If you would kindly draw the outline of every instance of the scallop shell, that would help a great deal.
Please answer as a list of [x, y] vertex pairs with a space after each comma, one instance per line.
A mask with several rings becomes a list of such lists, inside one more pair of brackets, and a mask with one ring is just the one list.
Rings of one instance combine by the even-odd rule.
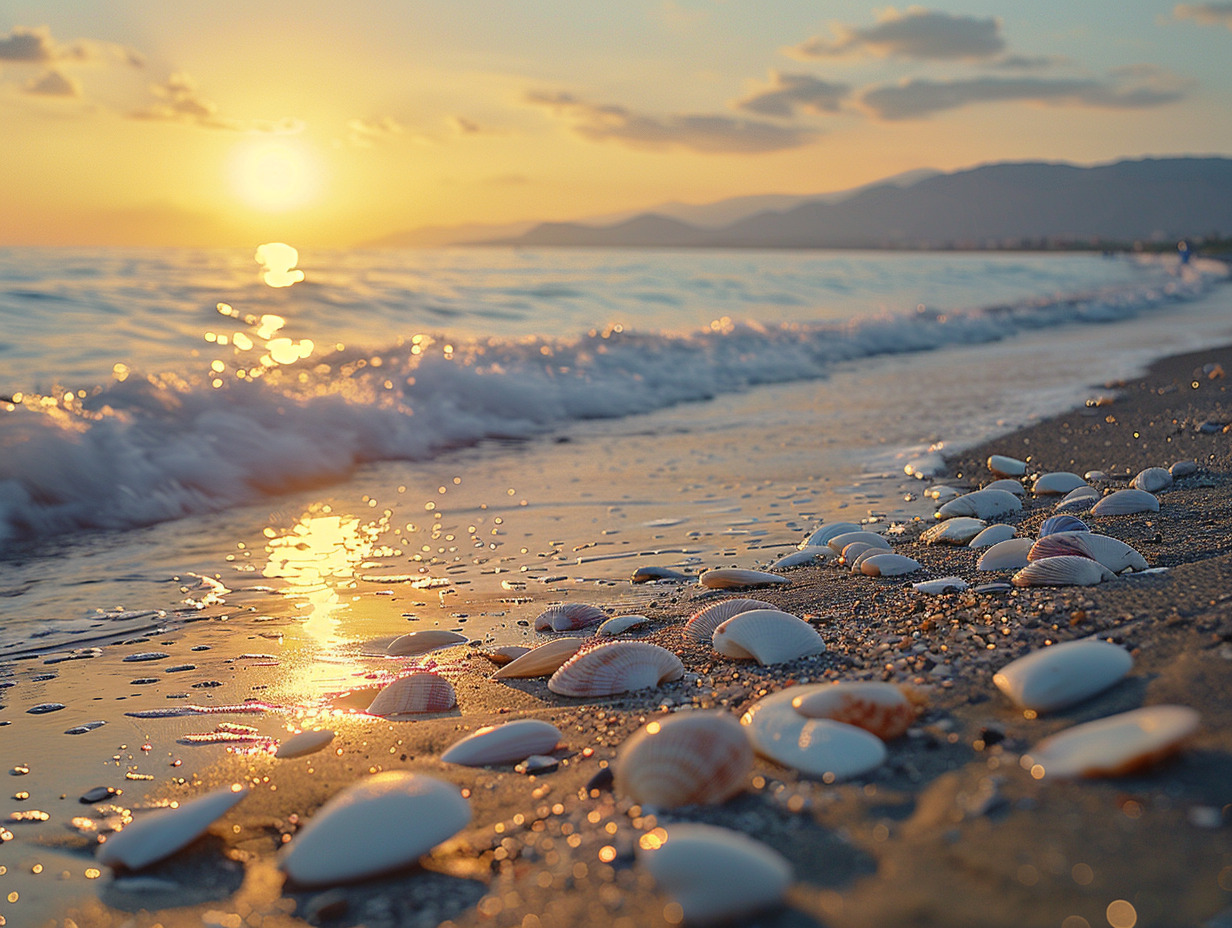
[[773, 604], [759, 600], [742, 598], [726, 600], [714, 603], [700, 610], [691, 617], [682, 630], [684, 637], [695, 642], [710, 644], [714, 629], [728, 619], [740, 613], [760, 609], [776, 609]]
[[931, 580], [919, 582], [912, 585], [915, 590], [922, 593], [933, 595], [937, 595], [964, 590], [968, 588], [968, 583], [955, 575]]
[[742, 833], [711, 825], [692, 823], [668, 825], [664, 841], [638, 845], [638, 858], [657, 884], [658, 889], [670, 896], [680, 907], [684, 922], [691, 925], [734, 924], [759, 912], [782, 904], [793, 879], [792, 866], [776, 851]]
[[455, 785], [421, 774], [399, 771], [386, 771], [369, 776], [348, 786], [325, 803], [290, 842], [277, 864], [295, 883], [311, 887], [359, 880], [411, 864], [437, 845], [455, 835], [471, 821], [470, 807]]
[[534, 754], [547, 754], [553, 751], [562, 739], [561, 731], [549, 723], [538, 719], [518, 719], [498, 725], [482, 727], [455, 743], [441, 755], [441, 761], [467, 766], [482, 766], [496, 764], [514, 764]]
[[966, 545], [986, 527], [985, 522], [979, 519], [968, 517], [954, 517], [933, 526], [923, 532], [919, 539], [926, 544], [941, 544]]
[[596, 629], [595, 634], [607, 636], [616, 636], [629, 630], [646, 624], [650, 621], [647, 616], [636, 614], [629, 614], [613, 617], [606, 620]]
[[1067, 494], [1078, 488], [1086, 485], [1086, 481], [1078, 475], [1070, 472], [1051, 472], [1043, 474], [1036, 478], [1032, 488], [1034, 495], [1060, 495]]
[[972, 548], [980, 548], [991, 547], [999, 542], [1013, 538], [1017, 533], [1017, 529], [1013, 526], [1002, 523], [998, 523], [987, 527], [974, 537], [967, 545]]
[[1158, 467], [1150, 467], [1138, 472], [1133, 481], [1133, 487], [1151, 493], [1155, 493], [1170, 488], [1173, 482], [1173, 476], [1168, 470]]
[[177, 808], [161, 810], [136, 819], [121, 830], [111, 835], [96, 849], [96, 859], [107, 866], [139, 870], [167, 857], [186, 846], [206, 831], [211, 825], [245, 797], [251, 790], [226, 787], [181, 804]]
[[976, 564], [976, 570], [981, 571], [1020, 569], [1028, 565], [1028, 553], [1035, 542], [1029, 538], [1013, 538], [997, 543], [990, 547], [981, 555]]
[[1052, 534], [1062, 532], [1085, 532], [1090, 530], [1086, 523], [1075, 517], [1067, 515], [1058, 515], [1047, 518], [1041, 525], [1039, 532], [1040, 538]]
[[1129, 652], [1123, 647], [1096, 639], [1084, 639], [1050, 646], [1033, 652], [1008, 664], [993, 676], [994, 683], [1009, 699], [1022, 708], [1042, 712], [1055, 711], [1083, 701], [1112, 686], [1129, 672], [1133, 662]]
[[1025, 496], [1026, 492], [1025, 488], [1020, 480], [1004, 478], [992, 481], [981, 489], [996, 489], [1005, 491], [1017, 496]]
[[424, 671], [413, 673], [397, 678], [382, 689], [376, 696], [366, 710], [367, 714], [384, 717], [412, 713], [426, 713], [447, 711], [456, 705], [456, 697], [452, 685], [443, 677], [434, 673]]
[[523, 654], [499, 669], [492, 677], [493, 680], [538, 677], [552, 674], [581, 648], [587, 639], [572, 637], [565, 637], [552, 640]]
[[1178, 751], [1185, 741], [1198, 730], [1200, 719], [1198, 713], [1189, 707], [1173, 705], [1156, 705], [1127, 712], [1068, 728], [1041, 741], [1022, 761], [1023, 766], [1031, 769], [1033, 776], [1062, 778], [1116, 776], [1136, 771]]
[[828, 545], [829, 540], [838, 535], [861, 530], [861, 525], [849, 522], [830, 522], [822, 525], [813, 531], [798, 547], [800, 548], [824, 546]]
[[536, 617], [534, 624], [535, 631], [566, 631], [580, 629], [599, 624], [609, 617], [605, 611], [595, 606], [582, 603], [569, 603], [555, 605], [545, 610]]
[[725, 711], [687, 711], [650, 722], [622, 744], [616, 760], [614, 788], [617, 793], [630, 796], [635, 802], [666, 808], [692, 804], [719, 804], [742, 790], [752, 767], [754, 754], [744, 730], [735, 717]]
[[828, 782], [858, 776], [879, 766], [885, 759], [887, 752], [883, 741], [871, 733], [852, 725], [827, 719], [809, 719], [797, 712], [792, 704], [798, 694], [794, 686], [763, 698], [754, 704], [740, 717], [756, 752], [776, 762], [810, 776], [822, 778]]
[[288, 759], [308, 755], [323, 749], [330, 744], [335, 737], [335, 732], [328, 729], [308, 730], [299, 733], [283, 741], [276, 750], [274, 756], [281, 759]]
[[890, 740], [905, 733], [917, 716], [917, 707], [899, 687], [889, 683], [866, 681], [850, 681], [837, 683], [795, 687], [797, 694], [791, 703], [797, 713], [807, 718], [826, 718], [856, 726], [870, 732], [883, 740]]
[[726, 656], [741, 659], [754, 659], [764, 666], [782, 663], [825, 651], [825, 643], [813, 627], [803, 620], [791, 614], [772, 609], [746, 612], [727, 620], [715, 629], [712, 640], [715, 650]]
[[789, 583], [790, 579], [776, 574], [748, 569], [732, 568], [718, 568], [705, 571], [699, 579], [699, 585], [712, 589], [724, 589], [779, 585]]
[[1092, 516], [1106, 516], [1159, 511], [1160, 506], [1156, 497], [1150, 493], [1139, 489], [1124, 489], [1113, 492], [1097, 502], [1091, 511]]
[[1170, 474], [1174, 480], [1181, 479], [1197, 473], [1198, 469], [1196, 462], [1189, 460], [1174, 462], [1169, 469]]
[[466, 643], [469, 639], [463, 635], [445, 630], [429, 629], [409, 633], [396, 638], [387, 645], [387, 653], [392, 656], [411, 656], [458, 644]]
[[557, 695], [579, 697], [606, 696], [658, 686], [663, 683], [681, 678], [684, 672], [683, 664], [675, 654], [657, 645], [637, 641], [620, 640], [603, 643], [580, 652], [559, 668], [548, 681], [548, 688]]
[[860, 571], [867, 576], [882, 577], [898, 576], [922, 569], [922, 565], [912, 558], [902, 555], [890, 553], [882, 553], [863, 559], [860, 564]]
[[987, 461], [987, 467], [994, 474], [1005, 477], [1022, 477], [1026, 472], [1026, 462], [1010, 457], [999, 455], [991, 455]]
[[1128, 569], [1145, 570], [1149, 567], [1143, 556], [1128, 544], [1108, 536], [1087, 531], [1053, 533], [1039, 539], [1028, 554], [1028, 560], [1032, 561], [1047, 557], [1062, 555], [1084, 556], [1095, 560], [1116, 574]]
[[805, 546], [776, 560], [769, 566], [772, 571], [784, 569], [796, 566], [816, 564], [829, 558], [833, 557], [833, 552], [826, 546]]
[[826, 543], [834, 552], [841, 553], [847, 545], [858, 541], [884, 548], [888, 550], [890, 546], [889, 542], [879, 534], [864, 530], [858, 530], [836, 535]]
[[1021, 510], [1023, 505], [1014, 494], [1001, 489], [981, 489], [956, 498], [941, 506], [937, 512], [938, 518], [947, 519], [960, 516], [967, 516], [985, 520]]
[[1064, 555], [1044, 558], [1032, 561], [1013, 576], [1012, 583], [1018, 587], [1039, 586], [1089, 586], [1114, 577], [1111, 571], [1095, 560], [1086, 557], [1070, 555]]

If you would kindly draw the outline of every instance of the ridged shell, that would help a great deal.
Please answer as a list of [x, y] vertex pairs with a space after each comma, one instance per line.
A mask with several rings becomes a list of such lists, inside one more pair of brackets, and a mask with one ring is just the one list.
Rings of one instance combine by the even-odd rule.
[[987, 467], [993, 473], [1005, 477], [1020, 477], [1024, 475], [1027, 467], [1026, 462], [1010, 457], [999, 455], [991, 455], [987, 461]]
[[659, 646], [645, 642], [619, 640], [600, 644], [577, 654], [557, 670], [548, 681], [548, 688], [558, 695], [578, 697], [606, 696], [655, 687], [663, 683], [681, 678], [684, 672], [683, 664], [675, 654]]
[[797, 566], [810, 565], [822, 562], [833, 557], [833, 553], [828, 546], [806, 546], [779, 558], [769, 565], [771, 572]]
[[1089, 526], [1080, 519], [1067, 515], [1058, 515], [1047, 518], [1040, 526], [1039, 537], [1042, 538], [1051, 534], [1063, 532], [1081, 532], [1090, 531]]
[[1042, 712], [1055, 711], [1083, 701], [1108, 688], [1123, 678], [1132, 667], [1132, 658], [1126, 648], [1096, 639], [1084, 639], [1050, 646], [1031, 653], [1008, 664], [993, 676], [994, 683], [1009, 699], [1022, 708]]
[[323, 805], [285, 848], [278, 865], [296, 883], [310, 887], [359, 880], [411, 864], [437, 845], [453, 836], [471, 821], [470, 807], [455, 785], [424, 775], [402, 771], [383, 771], [349, 785]]
[[858, 541], [889, 549], [891, 544], [883, 537], [875, 532], [863, 530], [857, 530], [834, 536], [826, 543], [834, 552], [841, 553], [847, 545]]
[[191, 843], [248, 794], [250, 790], [226, 787], [179, 805], [177, 808], [160, 810], [135, 819], [121, 830], [111, 835], [96, 850], [96, 859], [104, 865], [139, 870], [167, 857]]
[[967, 516], [986, 520], [1023, 509], [1022, 504], [1014, 494], [1000, 489], [981, 489], [956, 498], [941, 506], [937, 512], [938, 517], [945, 519], [963, 516]]
[[876, 577], [887, 577], [903, 575], [922, 569], [922, 565], [912, 558], [902, 555], [890, 553], [875, 554], [861, 561], [860, 570], [864, 575]]
[[759, 600], [742, 598], [726, 600], [714, 603], [700, 610], [691, 617], [682, 630], [684, 637], [695, 642], [710, 644], [714, 629], [728, 619], [740, 613], [760, 609], [776, 609], [773, 604]]
[[917, 707], [899, 687], [889, 683], [869, 681], [851, 681], [838, 683], [795, 687], [798, 692], [792, 702], [793, 709], [806, 718], [827, 718], [859, 727], [884, 740], [890, 740], [905, 733], [917, 716]]
[[455, 743], [441, 755], [441, 761], [467, 766], [479, 766], [517, 763], [532, 755], [551, 753], [562, 739], [561, 732], [548, 722], [536, 719], [520, 719], [493, 726], [484, 726]]
[[1078, 488], [1086, 485], [1086, 481], [1078, 475], [1070, 472], [1050, 472], [1038, 476], [1032, 486], [1032, 491], [1036, 496], [1045, 495], [1060, 495], [1067, 494]]
[[605, 621], [596, 629], [595, 634], [607, 636], [616, 636], [629, 630], [646, 624], [650, 621], [647, 616], [636, 614], [629, 614], [613, 617]]
[[885, 760], [887, 753], [883, 740], [858, 727], [827, 719], [809, 719], [797, 712], [792, 703], [798, 694], [793, 686], [765, 697], [754, 704], [741, 716], [741, 722], [748, 727], [748, 735], [757, 753], [809, 776], [821, 778], [828, 782], [858, 776], [877, 767]]
[[1113, 579], [1114, 575], [1104, 566], [1091, 558], [1068, 555], [1043, 558], [1032, 561], [1013, 576], [1012, 583], [1018, 587], [1041, 586], [1086, 586], [1095, 585], [1107, 579]]
[[997, 489], [1009, 492], [1016, 496], [1025, 496], [1026, 492], [1025, 488], [1020, 480], [1004, 478], [993, 481], [986, 485], [983, 489]]
[[962, 591], [968, 588], [968, 583], [960, 577], [954, 576], [948, 576], [941, 578], [919, 582], [913, 584], [913, 589], [919, 592], [931, 595], [939, 595], [947, 593]]
[[553, 673], [579, 650], [586, 640], [582, 638], [567, 637], [553, 640], [531, 650], [502, 667], [493, 675], [492, 679], [509, 679], [547, 676]]
[[669, 808], [692, 804], [719, 804], [744, 789], [753, 761], [754, 753], [743, 728], [731, 713], [716, 710], [682, 712], [649, 722], [620, 746], [615, 766], [614, 790], [641, 804]]
[[1022, 757], [1022, 765], [1036, 774], [1035, 767], [1041, 768], [1038, 776], [1060, 778], [1116, 776], [1136, 771], [1178, 751], [1186, 740], [1197, 731], [1200, 721], [1198, 713], [1191, 708], [1174, 705], [1156, 705], [1123, 713], [1072, 727], [1044, 739], [1027, 755]]
[[1039, 539], [1028, 554], [1028, 559], [1032, 561], [1047, 557], [1063, 555], [1077, 555], [1094, 559], [1114, 573], [1119, 573], [1127, 569], [1146, 570], [1148, 565], [1144, 557], [1131, 546], [1112, 537], [1087, 531], [1053, 533]]
[[1159, 511], [1160, 506], [1156, 497], [1145, 491], [1137, 489], [1122, 489], [1114, 492], [1104, 497], [1095, 504], [1091, 511], [1092, 516], [1107, 516]]
[[660, 844], [639, 845], [637, 853], [639, 860], [655, 881], [658, 889], [672, 898], [680, 908], [683, 919], [688, 925], [737, 924], [761, 911], [781, 905], [793, 880], [792, 866], [776, 851], [742, 833], [707, 824], [681, 823], [666, 827], [666, 839]]
[[282, 759], [288, 759], [307, 755], [317, 752], [330, 744], [335, 737], [335, 732], [327, 729], [307, 730], [299, 733], [283, 741], [275, 752], [275, 757]]
[[539, 614], [535, 620], [534, 627], [536, 631], [567, 631], [585, 628], [601, 623], [609, 617], [608, 613], [593, 605], [581, 603], [567, 603], [550, 607]]
[[825, 651], [825, 644], [815, 629], [805, 621], [791, 614], [771, 609], [741, 613], [717, 627], [712, 637], [714, 649], [725, 656], [741, 659], [754, 659], [764, 666], [786, 662]]
[[429, 652], [438, 649], [459, 644], [466, 643], [469, 639], [464, 635], [444, 630], [428, 629], [405, 634], [396, 638], [387, 646], [387, 653], [392, 656], [410, 656]]
[[1151, 493], [1156, 493], [1172, 486], [1173, 476], [1168, 470], [1158, 467], [1150, 467], [1138, 472], [1133, 481], [1133, 487]]
[[771, 586], [790, 583], [790, 579], [776, 574], [754, 570], [735, 568], [718, 568], [705, 571], [699, 579], [699, 585], [712, 589], [726, 589]]
[[372, 701], [365, 712], [371, 715], [386, 717], [400, 714], [442, 712], [453, 708], [456, 704], [456, 695], [449, 681], [437, 674], [429, 672], [415, 672], [396, 679], [383, 688]]
[[955, 517], [933, 526], [923, 532], [919, 539], [926, 544], [941, 544], [966, 545], [987, 526], [982, 520], [969, 517]]
[[798, 547], [800, 548], [826, 546], [833, 537], [846, 533], [861, 530], [861, 525], [849, 522], [830, 522], [822, 525], [813, 531]]
[[1013, 538], [1017, 533], [1016, 527], [1002, 523], [998, 523], [987, 527], [978, 534], [967, 545], [972, 548], [983, 548], [990, 547], [1000, 542]]
[[1174, 462], [1169, 469], [1170, 474], [1174, 480], [1181, 479], [1197, 473], [1198, 469], [1196, 462], [1189, 460]]
[[1025, 567], [1028, 563], [1028, 553], [1035, 542], [1029, 538], [1012, 538], [998, 543], [988, 548], [977, 561], [976, 568], [979, 571], [1006, 570], [1011, 569], [1016, 570]]

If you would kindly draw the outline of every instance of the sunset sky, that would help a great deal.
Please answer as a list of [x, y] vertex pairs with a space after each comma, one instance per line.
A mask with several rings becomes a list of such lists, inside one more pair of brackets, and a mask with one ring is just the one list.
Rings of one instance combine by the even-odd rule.
[[0, 115], [5, 160], [0, 176], [0, 244], [245, 245], [278, 238], [301, 245], [347, 246], [417, 226], [580, 218], [674, 201], [705, 202], [748, 193], [828, 193], [917, 168], [952, 170], [991, 161], [1044, 159], [1089, 164], [1140, 156], [1232, 153], [1232, 2], [1181, 4], [1140, 0], [1050, 0], [901, 7], [793, 0], [402, 0], [395, 2], [72, 0], [0, 2]]

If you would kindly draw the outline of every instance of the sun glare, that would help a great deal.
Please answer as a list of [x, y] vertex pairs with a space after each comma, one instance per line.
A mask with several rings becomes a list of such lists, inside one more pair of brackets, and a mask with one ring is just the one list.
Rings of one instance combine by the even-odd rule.
[[236, 148], [230, 159], [229, 170], [232, 187], [239, 198], [249, 206], [268, 212], [280, 212], [307, 205], [318, 196], [320, 185], [320, 171], [314, 159], [306, 149], [292, 141], [284, 139], [261, 139], [246, 141]]

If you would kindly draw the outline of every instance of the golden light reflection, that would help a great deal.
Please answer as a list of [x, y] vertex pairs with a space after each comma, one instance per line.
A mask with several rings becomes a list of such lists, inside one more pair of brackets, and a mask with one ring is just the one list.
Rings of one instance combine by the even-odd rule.
[[261, 244], [256, 250], [254, 258], [262, 267], [264, 282], [271, 287], [280, 288], [289, 287], [296, 283], [303, 281], [305, 276], [303, 271], [295, 269], [299, 259], [297, 250], [292, 246], [279, 242]]
[[321, 184], [321, 169], [309, 150], [297, 141], [285, 138], [256, 138], [243, 141], [233, 152], [228, 166], [231, 185], [237, 196], [250, 207], [267, 212], [280, 212], [308, 205], [318, 197]]

